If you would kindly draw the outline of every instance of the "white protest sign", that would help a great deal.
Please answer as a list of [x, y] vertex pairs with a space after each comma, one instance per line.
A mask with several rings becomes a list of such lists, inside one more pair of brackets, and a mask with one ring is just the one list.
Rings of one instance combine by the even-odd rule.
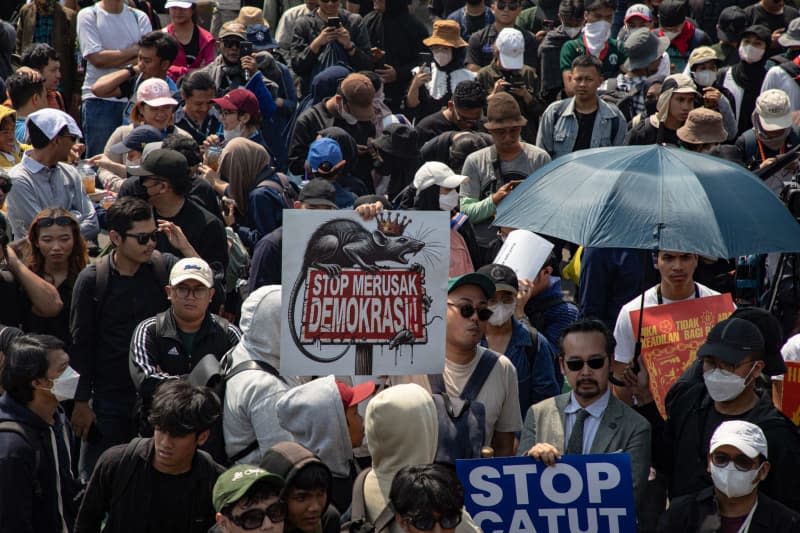
[[553, 244], [547, 240], [532, 232], [524, 229], [518, 229], [509, 233], [504, 242], [493, 263], [505, 265], [513, 270], [519, 279], [534, 279], [538, 274], [553, 248]]

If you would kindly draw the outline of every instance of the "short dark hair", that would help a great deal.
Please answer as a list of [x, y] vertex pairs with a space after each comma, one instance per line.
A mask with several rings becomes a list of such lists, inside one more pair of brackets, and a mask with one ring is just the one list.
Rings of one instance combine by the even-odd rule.
[[300, 469], [291, 479], [285, 490], [292, 489], [311, 491], [320, 489], [329, 490], [332, 482], [332, 475], [329, 468], [322, 463], [313, 462], [308, 464]]
[[22, 73], [17, 72], [5, 79], [8, 95], [11, 100], [12, 106], [16, 111], [25, 105], [32, 99], [34, 95], [39, 94], [44, 90], [44, 79], [42, 78], [34, 82], [30, 76]]
[[601, 61], [596, 57], [590, 54], [581, 54], [576, 57], [572, 62], [571, 68], [574, 70], [576, 68], [590, 68], [594, 67], [599, 75], [602, 75], [602, 71], [603, 65]]
[[567, 336], [572, 333], [585, 333], [596, 332], [602, 334], [605, 340], [605, 351], [608, 357], [613, 357], [616, 345], [616, 341], [610, 329], [601, 320], [590, 318], [576, 321], [566, 327], [562, 332], [559, 343], [559, 356], [563, 358], [565, 356], [564, 341]]
[[162, 148], [176, 151], [182, 154], [187, 160], [189, 167], [192, 167], [201, 163], [202, 159], [200, 149], [198, 144], [192, 137], [175, 133], [172, 133], [165, 138], [162, 144]]
[[68, 131], [68, 127], [64, 126], [52, 140], [31, 120], [26, 120], [26, 127], [31, 145], [36, 149], [41, 149], [46, 147], [54, 139], [61, 135], [66, 131]]
[[404, 467], [397, 472], [392, 482], [389, 494], [389, 501], [395, 511], [402, 516], [416, 516], [422, 514], [430, 514], [451, 515], [460, 513], [464, 503], [464, 490], [451, 466], [439, 464], [413, 465]]
[[117, 200], [107, 209], [106, 216], [106, 222], [109, 231], [114, 230], [123, 237], [132, 227], [134, 223], [139, 221], [154, 220], [154, 213], [151, 205], [141, 198], [126, 196]]
[[37, 70], [42, 70], [47, 66], [50, 60], [58, 61], [60, 60], [57, 52], [53, 47], [45, 43], [34, 43], [25, 48], [20, 59], [22, 65]]
[[55, 350], [64, 350], [64, 342], [52, 335], [36, 334], [25, 334], [13, 339], [5, 353], [5, 359], [2, 370], [2, 386], [11, 398], [22, 404], [26, 404], [33, 400], [33, 388], [30, 383], [36, 379], [45, 377], [49, 366], [48, 352]]
[[158, 387], [154, 395], [151, 410], [148, 417], [148, 421], [152, 427], [172, 436], [182, 436], [194, 433], [200, 433], [210, 428], [221, 414], [221, 405], [220, 401], [210, 388], [203, 386], [194, 386], [181, 379], [174, 379], [167, 381]]
[[585, 9], [583, 0], [561, 0], [559, 7], [559, 15], [574, 18], [583, 18]]
[[194, 91], [208, 90], [212, 90], [216, 91], [216, 87], [214, 81], [209, 74], [203, 71], [198, 70], [191, 72], [184, 77], [180, 88], [184, 98], [191, 97]]
[[159, 31], [151, 31], [140, 38], [137, 45], [141, 48], [155, 48], [157, 56], [163, 61], [173, 62], [177, 56], [179, 48], [177, 40], [171, 35], [165, 32]]
[[455, 107], [462, 108], [484, 108], [487, 103], [487, 92], [477, 80], [466, 80], [459, 83], [453, 92], [452, 100]]
[[220, 510], [221, 514], [231, 518], [233, 508], [240, 503], [245, 506], [263, 501], [273, 497], [281, 497], [281, 492], [269, 479], [262, 479], [257, 481], [248, 489], [244, 495], [234, 502], [226, 505]]
[[617, 0], [589, 0], [585, 5], [585, 11], [592, 11], [598, 9], [604, 8], [617, 9]]

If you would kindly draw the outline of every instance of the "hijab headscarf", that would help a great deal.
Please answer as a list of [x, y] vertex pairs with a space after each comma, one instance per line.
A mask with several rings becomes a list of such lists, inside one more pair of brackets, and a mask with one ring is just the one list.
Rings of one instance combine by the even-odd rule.
[[264, 169], [270, 165], [271, 160], [267, 151], [262, 145], [244, 138], [234, 138], [226, 144], [220, 156], [219, 169], [220, 176], [227, 178], [230, 184], [230, 195], [236, 203], [238, 212], [243, 215], [247, 215], [248, 195], [262, 179], [261, 174]]

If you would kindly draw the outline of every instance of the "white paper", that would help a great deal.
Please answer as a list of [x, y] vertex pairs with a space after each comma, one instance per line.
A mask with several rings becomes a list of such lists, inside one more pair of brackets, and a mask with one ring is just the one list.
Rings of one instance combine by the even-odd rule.
[[554, 246], [551, 242], [530, 231], [523, 229], [518, 229], [509, 233], [503, 245], [494, 260], [495, 264], [502, 264], [513, 269], [519, 279], [531, 280], [535, 278], [545, 263]]

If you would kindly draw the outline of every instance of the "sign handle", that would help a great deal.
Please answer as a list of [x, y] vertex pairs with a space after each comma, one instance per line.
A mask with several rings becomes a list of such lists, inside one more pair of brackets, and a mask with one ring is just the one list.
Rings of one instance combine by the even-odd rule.
[[360, 343], [356, 345], [355, 375], [372, 375], [373, 357], [373, 346], [370, 344]]

